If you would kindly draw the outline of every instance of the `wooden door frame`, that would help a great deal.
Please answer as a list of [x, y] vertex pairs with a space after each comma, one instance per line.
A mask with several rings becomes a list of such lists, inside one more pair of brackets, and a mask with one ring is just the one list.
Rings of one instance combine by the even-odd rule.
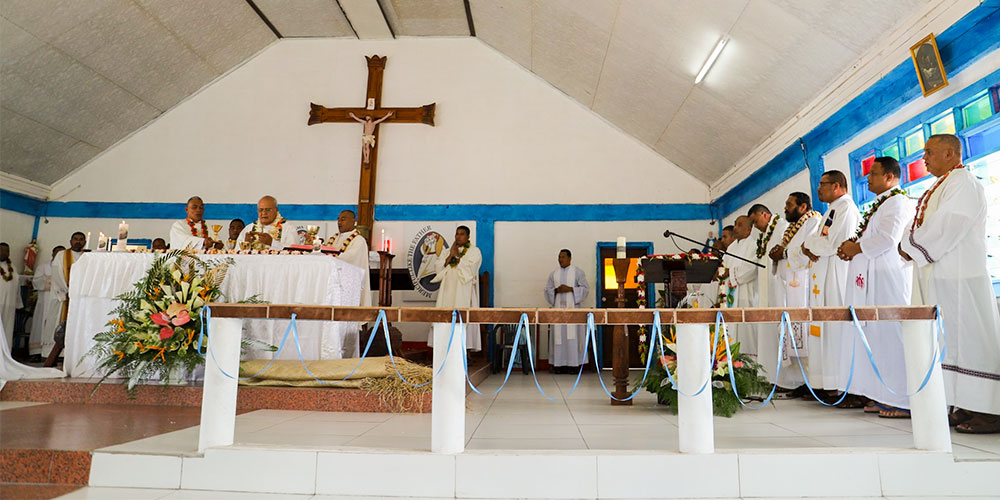
[[[600, 250], [607, 248], [617, 248], [617, 241], [606, 242], [598, 241], [596, 244], [596, 265], [597, 269], [596, 276], [595, 298], [596, 308], [601, 308], [608, 307], [600, 300], [603, 294], [604, 274], [604, 268]], [[597, 360], [602, 368], [610, 368], [610, 365], [605, 364], [603, 357], [603, 331], [604, 325], [599, 325], [596, 332], [597, 350], [598, 354], [602, 359]], [[626, 249], [640, 248], [645, 250], [647, 255], [653, 255], [653, 242], [649, 241], [632, 242], [630, 241], [626, 243]], [[655, 293], [654, 284], [646, 283], [647, 297], [655, 297]]]

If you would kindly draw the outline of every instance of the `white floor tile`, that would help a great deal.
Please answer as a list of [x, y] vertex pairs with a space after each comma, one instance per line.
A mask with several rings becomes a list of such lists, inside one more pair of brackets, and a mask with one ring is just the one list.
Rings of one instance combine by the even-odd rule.
[[905, 434], [905, 431], [855, 419], [827, 419], [821, 420], [804, 418], [796, 421], [790, 421], [776, 422], [776, 425], [802, 435], [817, 437], [818, 436], [856, 436]]
[[477, 438], [493, 438], [497, 439], [508, 438], [514, 439], [521, 438], [581, 438], [580, 430], [576, 426], [568, 425], [541, 425], [496, 423], [488, 424], [484, 423], [478, 427], [472, 437]]
[[978, 495], [995, 497], [998, 490], [996, 479], [1000, 466], [997, 462], [991, 461], [978, 462], [974, 461], [955, 462], [951, 455], [942, 453], [902, 453], [898, 454], [878, 456], [878, 464], [882, 481], [884, 496]]
[[[454, 496], [455, 488], [455, 456], [420, 453], [394, 454], [390, 455], [363, 453], [319, 453], [317, 464], [316, 493], [329, 494], [363, 495], [373, 493], [373, 489], [377, 487], [377, 493], [383, 495], [416, 496]], [[392, 481], [386, 481], [386, 474], [391, 472]]]
[[338, 435], [320, 434], [312, 435], [305, 433], [267, 432], [259, 432], [246, 435], [238, 435], [233, 446], [262, 445], [269, 445], [295, 447], [334, 447], [344, 445], [358, 436], [352, 435]]
[[410, 450], [421, 450], [425, 451], [430, 449], [431, 441], [429, 433], [421, 436], [366, 435], [355, 438], [345, 444], [345, 446], [367, 448], [387, 449]]
[[[206, 450], [204, 457], [185, 457], [181, 486], [185, 489], [216, 489], [226, 491], [309, 494], [315, 494], [316, 466], [316, 452], [302, 451], [284, 451], [260, 449], [221, 448]], [[266, 474], [254, 473], [265, 469]]]
[[89, 486], [58, 497], [57, 500], [160, 500], [177, 491], [173, 489], [124, 488]]
[[593, 456], [541, 455], [500, 456], [480, 455], [474, 454], [456, 455], [456, 497], [494, 498], [597, 498], [597, 459]]
[[179, 488], [181, 484], [182, 458], [178, 456], [148, 455], [105, 453], [93, 453], [92, 458], [89, 485], [96, 486], [139, 488]]
[[770, 437], [745, 436], [741, 437], [716, 437], [715, 442], [716, 450], [766, 449], [799, 448], [825, 448], [829, 447], [816, 439], [805, 437]]
[[190, 490], [179, 490], [161, 499], [164, 500], [311, 500], [314, 496], [310, 494], [303, 495], [291, 494], [261, 493], [218, 491]]
[[656, 437], [652, 438], [638, 437], [594, 437], [584, 438], [588, 449], [593, 450], [625, 450], [640, 451], [663, 452], [673, 453], [678, 452], [679, 446], [677, 435], [669, 437]]
[[294, 419], [296, 420], [278, 423], [267, 428], [263, 432], [269, 433], [288, 434], [325, 435], [359, 436], [381, 424], [381, 422], [372, 422], [342, 421], [338, 422], [322, 421], [305, 421], [302, 419]]
[[652, 437], [662, 438], [677, 437], [678, 429], [676, 426], [666, 422], [661, 421], [655, 424], [647, 425], [622, 424], [620, 425], [598, 424], [593, 425], [585, 424], [580, 424], [578, 427], [584, 439], [599, 438], [612, 438], [616, 437], [621, 438], [635, 437], [654, 438]]
[[[739, 466], [740, 494], [745, 497], [772, 496], [879, 496], [883, 493], [880, 482], [878, 457], [873, 454], [826, 454], [822, 453], [782, 454], [761, 453], [757, 454], [744, 454], [739, 456]], [[831, 474], [848, 480], [830, 482]]]
[[[713, 498], [734, 497], [740, 494], [739, 476], [734, 473], [720, 473], [720, 471], [735, 471], [739, 469], [738, 456], [729, 454], [701, 455], [670, 454], [653, 456], [643, 455], [623, 455], [599, 456], [597, 471], [599, 496], [603, 498], [650, 498], [666, 495], [678, 498]], [[655, 471], [655, 474], [636, 474], [640, 471]]]
[[482, 438], [477, 438], [473, 437], [467, 444], [467, 450], [474, 450], [478, 449], [507, 450], [578, 450], [587, 449], [586, 442], [581, 438], [566, 438], [562, 439], [554, 438], [508, 438], [504, 439]]

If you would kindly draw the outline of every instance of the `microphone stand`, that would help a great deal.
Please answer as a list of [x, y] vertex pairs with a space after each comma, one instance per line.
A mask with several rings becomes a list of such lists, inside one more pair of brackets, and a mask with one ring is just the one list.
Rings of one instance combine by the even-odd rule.
[[[714, 249], [713, 250], [722, 254], [727, 255], [755, 266], [759, 268], [765, 268], [765, 266], [759, 263], [722, 250]], [[687, 237], [677, 233], [667, 230], [663, 233], [663, 237], [670, 238], [675, 236], [697, 245], [704, 245], [704, 243]]]

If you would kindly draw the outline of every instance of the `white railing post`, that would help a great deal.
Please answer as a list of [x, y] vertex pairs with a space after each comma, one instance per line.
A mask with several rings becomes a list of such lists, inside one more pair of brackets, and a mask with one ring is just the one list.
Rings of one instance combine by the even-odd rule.
[[[433, 323], [433, 359], [432, 408], [431, 451], [435, 453], [454, 454], [463, 452], [465, 448], [465, 384], [463, 358], [463, 340], [466, 334], [465, 325], [455, 325], [455, 336], [445, 363], [445, 356], [452, 331], [452, 325], [447, 323]], [[439, 375], [438, 371], [443, 362], [445, 366]]]
[[713, 409], [712, 388], [710, 384], [698, 396], [687, 396], [682, 393], [693, 394], [699, 390], [709, 373], [710, 340], [708, 324], [678, 324], [676, 337], [677, 355], [677, 383], [679, 387], [678, 409], [679, 449], [681, 453], [714, 453]]
[[917, 449], [934, 451], [951, 452], [952, 446], [947, 414], [947, 406], [941, 366], [938, 360], [940, 346], [938, 344], [936, 335], [931, 336], [935, 321], [901, 321], [907, 383], [907, 393], [913, 394], [918, 389], [926, 374], [933, 356], [934, 363], [933, 371], [924, 388], [909, 398], [914, 445]]
[[210, 447], [233, 445], [234, 439], [238, 382], [236, 378], [227, 377], [221, 370], [233, 377], [238, 377], [242, 329], [243, 320], [238, 318], [211, 318], [209, 326], [210, 337], [207, 344], [211, 354], [206, 354], [199, 440], [199, 453]]

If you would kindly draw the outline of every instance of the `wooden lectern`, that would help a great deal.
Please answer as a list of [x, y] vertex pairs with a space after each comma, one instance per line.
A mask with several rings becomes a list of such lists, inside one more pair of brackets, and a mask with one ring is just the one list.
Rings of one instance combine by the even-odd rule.
[[721, 259], [705, 259], [689, 260], [685, 258], [680, 259], [643, 257], [642, 264], [645, 274], [645, 282], [650, 283], [664, 283], [668, 292], [666, 296], [668, 301], [667, 308], [674, 308], [688, 295], [687, 284], [692, 283], [708, 283], [712, 281], [721, 263]]

